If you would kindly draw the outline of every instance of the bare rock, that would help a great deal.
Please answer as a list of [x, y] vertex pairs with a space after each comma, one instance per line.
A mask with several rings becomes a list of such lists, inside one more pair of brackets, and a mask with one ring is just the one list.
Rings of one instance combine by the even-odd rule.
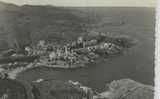
[[0, 79], [0, 99], [28, 99], [27, 95], [27, 91], [24, 85], [19, 82], [15, 80], [7, 79]]
[[129, 79], [120, 79], [122, 80], [117, 80], [113, 81], [110, 83], [106, 85], [106, 87], [107, 91], [101, 94], [102, 95], [108, 99], [153, 99], [154, 93], [154, 88], [151, 86], [142, 84], [133, 80]]

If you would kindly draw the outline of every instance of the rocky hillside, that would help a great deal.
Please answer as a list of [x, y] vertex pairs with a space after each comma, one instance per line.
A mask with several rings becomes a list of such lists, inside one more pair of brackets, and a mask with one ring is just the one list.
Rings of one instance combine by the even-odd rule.
[[4, 79], [0, 79], [0, 97], [4, 97], [4, 95], [7, 95], [8, 98], [6, 99], [81, 99], [85, 97], [91, 96], [91, 97], [87, 99], [153, 99], [154, 94], [154, 90], [153, 86], [145, 85], [143, 84], [130, 79], [125, 79], [115, 80], [110, 83], [107, 84], [105, 92], [99, 93], [91, 88], [86, 87], [81, 84], [74, 85], [74, 83], [78, 83], [76, 82], [68, 81], [48, 80], [37, 80], [38, 82], [33, 81], [32, 83], [24, 82], [23, 83], [23, 84], [15, 80]]
[[109, 97], [109, 99], [153, 99], [154, 95], [154, 90], [153, 86], [145, 85], [143, 84], [130, 79], [122, 79], [118, 80], [115, 80], [110, 83], [109, 82], [106, 86], [106, 89], [107, 91], [101, 94], [102, 96]]
[[2, 97], [6, 97], [8, 99], [28, 99], [27, 96], [27, 91], [24, 86], [24, 85], [17, 81], [8, 79], [0, 79], [0, 98], [2, 99]]
[[[17, 45], [21, 46], [29, 44], [32, 42], [36, 42], [38, 40], [43, 39], [51, 41], [58, 40], [56, 41], [62, 40], [60, 41], [68, 40], [68, 39], [76, 37], [79, 33], [84, 33], [85, 31], [84, 26], [82, 27], [83, 22], [88, 19], [85, 18], [85, 20], [79, 18], [73, 14], [68, 10], [64, 8], [55, 7], [51, 6], [29, 6], [31, 5], [18, 6], [11, 4], [7, 4], [0, 2], [0, 8], [1, 6], [0, 13], [0, 39], [2, 44], [0, 45], [6, 48], [9, 46]], [[67, 35], [65, 34], [69, 35], [71, 36], [65, 36]], [[10, 45], [7, 46], [6, 43]]]
[[[31, 43], [36, 43], [38, 39], [39, 40], [42, 39], [55, 42], [54, 41], [62, 43], [65, 41], [69, 41], [74, 39], [78, 36], [83, 34], [87, 31], [110, 32], [125, 32], [122, 30], [127, 28], [126, 33], [130, 32], [133, 33], [139, 31], [145, 31], [151, 30], [154, 25], [153, 26], [152, 22], [155, 19], [149, 16], [154, 16], [154, 12], [153, 8], [116, 8], [112, 7], [107, 8], [103, 7], [97, 8], [74, 8], [56, 7], [48, 5], [49, 6], [37, 6], [27, 5], [19, 6], [11, 4], [0, 2], [0, 48], [2, 49], [6, 49], [9, 47], [16, 47], [14, 46], [22, 47]], [[136, 28], [134, 32], [134, 29], [129, 29], [130, 27], [135, 28]], [[141, 29], [141, 26], [147, 26], [146, 28], [142, 27]]]

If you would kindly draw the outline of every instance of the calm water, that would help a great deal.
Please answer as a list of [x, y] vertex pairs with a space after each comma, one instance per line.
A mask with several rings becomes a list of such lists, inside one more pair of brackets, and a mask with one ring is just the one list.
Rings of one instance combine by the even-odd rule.
[[[100, 30], [114, 32], [116, 32], [120, 34], [124, 34], [132, 37], [137, 39], [139, 41], [138, 44], [128, 51], [123, 55], [112, 59], [108, 59], [104, 60], [103, 59], [99, 60], [94, 64], [90, 64], [90, 66], [86, 68], [77, 69], [71, 70], [54, 69], [44, 68], [37, 68], [30, 70], [28, 70], [20, 74], [18, 78], [20, 80], [27, 81], [31, 81], [39, 78], [50, 79], [65, 80], [69, 80], [78, 81], [85, 85], [89, 86], [96, 89], [100, 91], [104, 90], [104, 88], [105, 84], [113, 80], [117, 80], [123, 78], [130, 78], [137, 81], [145, 84], [149, 84], [153, 85], [154, 73], [154, 34], [153, 23], [150, 25], [153, 27], [146, 27], [142, 25], [138, 26], [133, 24], [131, 25], [122, 26], [118, 27], [107, 27]], [[153, 15], [150, 19], [151, 19], [155, 18], [154, 17]], [[153, 19], [152, 22], [154, 22]]]

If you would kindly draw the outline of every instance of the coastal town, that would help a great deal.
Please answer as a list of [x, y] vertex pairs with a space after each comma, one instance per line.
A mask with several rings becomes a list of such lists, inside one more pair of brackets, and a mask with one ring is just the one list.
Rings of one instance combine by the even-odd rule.
[[[99, 58], [102, 57], [102, 58], [113, 57], [122, 54], [124, 50], [125, 50], [131, 47], [135, 42], [129, 40], [132, 40], [128, 38], [123, 38], [119, 39], [117, 38], [109, 37], [103, 33], [95, 33], [93, 34], [89, 34], [89, 36], [83, 37], [78, 37], [76, 41], [62, 45], [50, 43], [45, 41], [46, 40], [40, 40], [36, 45], [26, 46], [23, 53], [16, 53], [16, 51], [10, 50], [5, 52], [1, 54], [2, 58], [1, 56], [0, 63], [2, 60], [1, 67], [2, 68], [16, 68], [14, 65], [18, 66], [18, 64], [22, 65], [22, 64], [26, 65], [27, 64], [32, 63], [35, 65], [32, 67], [43, 66], [57, 68], [74, 68], [85, 67], [87, 63], [88, 64], [94, 62]], [[28, 60], [33, 62], [27, 62], [27, 61], [27, 57], [33, 60]], [[2, 62], [5, 62], [5, 58], [6, 59], [11, 62], [8, 62], [4, 63]], [[26, 56], [26, 60], [24, 62], [23, 60]], [[7, 59], [9, 57], [13, 57], [9, 59]], [[124, 43], [128, 43], [129, 44], [124, 44]]]
[[[82, 36], [77, 38], [77, 41], [73, 41], [73, 42], [62, 45], [55, 44], [44, 41], [46, 40], [41, 40], [35, 45], [25, 46], [24, 51], [23, 53], [19, 53], [15, 51], [11, 50], [6, 51], [1, 54], [1, 57], [0, 62], [3, 62], [0, 64], [0, 68], [1, 78], [0, 83], [4, 83], [4, 81], [12, 80], [14, 81], [19, 73], [20, 73], [28, 69], [39, 67], [58, 68], [66, 69], [81, 68], [86, 66], [91, 63], [95, 62], [99, 59], [97, 58], [102, 58], [106, 59], [112, 57], [120, 55], [122, 55], [123, 51], [130, 48], [135, 42], [128, 38], [122, 37], [124, 38], [110, 37], [108, 36], [104, 33], [99, 33], [97, 32], [92, 34], [88, 34], [88, 36], [82, 37]], [[63, 87], [60, 90], [59, 87], [51, 89], [53, 91], [54, 89], [57, 94], [54, 93], [55, 97], [60, 97], [57, 99], [64, 99], [63, 96], [63, 91], [66, 90], [71, 91], [70, 95], [68, 94], [70, 98], [66, 98], [69, 99], [71, 98], [76, 99], [108, 99], [109, 95], [108, 96], [109, 92], [100, 93], [76, 81], [69, 80], [66, 82], [59, 82], [59, 80], [56, 84]], [[33, 94], [31, 99], [34, 97], [34, 99], [42, 99], [39, 97], [46, 96], [44, 95], [41, 96], [40, 91], [46, 90], [46, 88], [42, 89], [38, 89], [44, 85], [42, 84], [47, 82], [51, 84], [52, 87], [52, 81], [47, 81], [47, 79], [42, 79], [40, 78], [28, 85], [29, 86], [32, 93]], [[8, 92], [1, 96], [2, 99], [8, 99]], [[74, 92], [78, 94], [77, 96], [73, 95], [72, 94], [72, 90], [76, 90]], [[28, 99], [26, 95], [25, 95], [20, 98], [23, 99]], [[26, 60], [28, 59], [33, 59], [31, 60]], [[6, 62], [3, 60], [7, 60]], [[26, 93], [25, 91], [23, 94]], [[11, 57], [13, 58], [8, 58]], [[24, 58], [27, 57], [29, 58]], [[61, 92], [56, 92], [59, 91]], [[46, 92], [41, 92], [44, 93]], [[50, 93], [45, 93], [48, 94]]]
[[[83, 3], [83, 7], [75, 6], [78, 2], [71, 2], [72, 6], [57, 6], [54, 0], [43, 0], [41, 2], [34, 0], [21, 0], [16, 3], [16, 0], [0, 0], [0, 99], [153, 99], [155, 94], [154, 73], [154, 51], [155, 35], [154, 37], [155, 27], [155, 13], [154, 8], [146, 7], [137, 7], [138, 2], [134, 8], [135, 1], [133, 2], [133, 6], [118, 6], [118, 4], [125, 3], [120, 1], [110, 2], [115, 0], [105, 0], [109, 3], [116, 4], [116, 7], [112, 6], [105, 6], [101, 7], [97, 6], [91, 7], [86, 5], [89, 1]], [[75, 0], [67, 0], [64, 4], [68, 2]], [[19, 2], [24, 2], [24, 4], [17, 3]], [[97, 5], [98, 1], [96, 2], [92, 1]], [[45, 5], [44, 1], [49, 3]], [[81, 4], [84, 0], [80, 0]], [[64, 2], [63, 0], [59, 1], [58, 2]]]
[[[128, 99], [130, 97], [135, 98], [138, 94], [142, 95], [144, 92], [151, 95], [142, 96], [140, 97], [144, 99], [150, 99], [153, 95], [153, 88], [150, 86], [142, 84], [130, 79], [122, 79], [106, 84], [106, 91], [102, 92], [99, 92], [96, 90], [86, 86], [77, 81], [68, 80], [68, 81], [49, 80], [40, 78], [29, 83], [23, 83], [23, 85], [19, 82], [15, 80], [18, 74], [28, 69], [39, 67], [57, 68], [66, 69], [81, 68], [86, 66], [91, 63], [96, 62], [100, 57], [105, 59], [123, 54], [123, 51], [133, 46], [135, 42], [129, 38], [123, 37], [124, 38], [108, 37], [106, 34], [97, 32], [84, 37], [78, 37], [76, 41], [62, 45], [59, 45], [47, 42], [45, 40], [41, 40], [35, 45], [25, 46], [24, 53], [17, 53], [16, 51], [10, 50], [1, 54], [0, 62], [4, 62], [0, 64], [0, 84], [8, 83], [7, 85], [13, 86], [14, 82], [19, 89], [16, 90], [11, 88], [6, 91], [4, 85], [0, 91], [4, 91], [0, 98], [1, 99], [8, 99], [11, 89], [16, 91], [14, 92], [18, 95], [17, 99]], [[27, 56], [29, 58], [23, 58]], [[8, 60], [5, 63], [6, 58]], [[8, 57], [13, 57], [9, 59]], [[31, 59], [33, 60], [26, 60]]]

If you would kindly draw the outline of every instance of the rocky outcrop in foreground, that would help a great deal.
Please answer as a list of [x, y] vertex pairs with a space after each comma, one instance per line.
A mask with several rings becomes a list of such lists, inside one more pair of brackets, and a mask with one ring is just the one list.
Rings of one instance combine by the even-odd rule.
[[27, 95], [27, 91], [24, 85], [21, 83], [15, 80], [5, 79], [0, 79], [0, 99], [28, 99]]
[[[154, 94], [154, 90], [152, 86], [142, 84], [130, 79], [124, 79], [112, 81], [111, 83], [107, 84], [106, 85], [106, 91], [101, 93], [94, 91], [92, 89], [85, 86], [77, 82], [70, 81], [66, 81], [48, 80], [44, 80], [40, 79], [34, 82], [25, 84], [24, 83], [22, 84], [19, 82], [14, 80], [4, 79], [0, 79], [0, 98], [9, 99], [85, 99], [83, 98], [88, 99], [153, 99]], [[6, 97], [8, 98], [3, 98]]]
[[105, 99], [153, 99], [154, 95], [154, 88], [151, 86], [142, 84], [133, 80], [129, 79], [120, 79], [122, 80], [117, 80], [113, 81], [110, 83], [106, 85], [106, 92], [101, 93], [101, 96], [105, 97]]

